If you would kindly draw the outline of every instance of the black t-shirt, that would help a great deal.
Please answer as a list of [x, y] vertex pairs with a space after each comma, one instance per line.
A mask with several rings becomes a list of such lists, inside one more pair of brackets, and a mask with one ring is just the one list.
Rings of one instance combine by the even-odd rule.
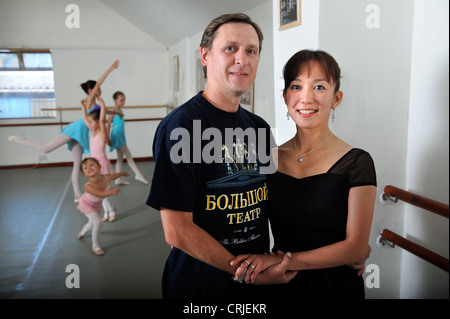
[[[260, 172], [270, 163], [270, 150], [274, 145], [269, 125], [258, 116], [240, 107], [236, 113], [222, 111], [208, 102], [200, 92], [190, 100], [170, 113], [159, 125], [154, 139], [153, 150], [155, 162], [155, 169], [147, 204], [156, 209], [164, 208], [193, 213], [193, 222], [206, 231], [234, 255], [246, 253], [263, 253], [269, 251], [268, 208], [268, 192], [266, 175]], [[172, 286], [188, 280], [192, 284], [181, 285], [188, 289], [185, 296], [201, 296], [208, 290], [206, 297], [215, 297], [210, 287], [202, 290], [202, 286], [211, 287], [220, 283], [216, 290], [220, 291], [224, 284], [231, 283], [230, 275], [194, 259], [175, 249], [167, 262], [163, 281]], [[181, 292], [178, 286], [177, 296], [184, 296]], [[195, 285], [196, 294], [189, 287]], [[218, 275], [221, 279], [215, 280]], [[211, 276], [207, 275], [211, 270]]]

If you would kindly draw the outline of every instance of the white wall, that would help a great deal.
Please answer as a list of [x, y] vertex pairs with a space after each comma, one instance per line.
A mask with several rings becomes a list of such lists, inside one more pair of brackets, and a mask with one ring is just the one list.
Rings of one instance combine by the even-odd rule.
[[[283, 83], [281, 70], [288, 58], [301, 49], [322, 49], [332, 54], [341, 66], [342, 73], [341, 88], [344, 93], [343, 102], [336, 111], [336, 118], [331, 127], [336, 134], [354, 146], [368, 150], [374, 159], [377, 171], [378, 195], [382, 193], [384, 186], [390, 184], [409, 190], [411, 178], [418, 181], [414, 186], [422, 194], [448, 203], [448, 88], [448, 63], [448, 39], [448, 16], [448, 5], [445, 0], [434, 1], [436, 7], [431, 10], [423, 3], [414, 15], [414, 1], [406, 0], [320, 0], [302, 0], [302, 25], [282, 31], [277, 31], [278, 0], [274, 0], [274, 56], [276, 121], [278, 132], [278, 143], [282, 143], [293, 136], [295, 130], [293, 122], [286, 119], [286, 106], [280, 97]], [[406, 298], [414, 296], [427, 297], [422, 291], [448, 291], [448, 273], [444, 278], [432, 275], [436, 267], [427, 265], [426, 273], [414, 265], [410, 268], [405, 264], [413, 262], [401, 257], [406, 254], [401, 248], [377, 247], [376, 240], [381, 231], [386, 228], [403, 235], [405, 226], [411, 223], [405, 216], [406, 204], [383, 204], [377, 199], [370, 241], [372, 252], [367, 264], [377, 264], [380, 270], [380, 288], [365, 289], [367, 298]], [[436, 237], [444, 244], [432, 246], [448, 255], [448, 219], [427, 227], [425, 238]], [[365, 21], [372, 12], [365, 12], [369, 4], [376, 4], [380, 10], [380, 28], [368, 28]], [[417, 20], [424, 15], [443, 25], [438, 33], [434, 27], [423, 28], [426, 23]], [[423, 51], [412, 50], [413, 28], [423, 30], [421, 42], [415, 45]], [[432, 165], [424, 165], [424, 155], [429, 153], [439, 148], [438, 156], [433, 156]], [[437, 83], [439, 89], [427, 90], [423, 85], [425, 71], [430, 86]], [[432, 102], [441, 112], [424, 112]], [[413, 66], [417, 71], [416, 79], [411, 78], [411, 64], [412, 54], [414, 58]], [[430, 135], [440, 136], [440, 139], [429, 139]], [[411, 162], [415, 163], [414, 173], [408, 167], [412, 166]], [[416, 234], [406, 236], [412, 239], [417, 239]], [[425, 121], [429, 124], [428, 128], [422, 127]], [[415, 100], [415, 108], [409, 101]], [[416, 229], [420, 222], [414, 222]], [[410, 257], [417, 262], [417, 256]], [[430, 278], [440, 278], [431, 282]], [[420, 94], [420, 99], [414, 93]]]
[[[55, 98], [57, 107], [78, 107], [85, 94], [80, 88], [80, 84], [89, 79], [97, 80], [116, 59], [120, 59], [120, 67], [111, 73], [102, 87], [102, 95], [108, 107], [113, 105], [112, 94], [117, 90], [123, 91], [128, 99], [126, 105], [167, 105], [168, 77], [167, 52], [165, 47], [99, 1], [80, 0], [76, 2], [80, 10], [80, 29], [67, 29], [65, 20], [68, 15], [65, 10], [70, 1], [2, 0], [0, 12], [0, 48], [52, 48], [55, 85]], [[5, 139], [10, 135], [16, 135], [42, 142], [48, 142], [55, 138], [62, 128], [58, 126], [21, 126], [9, 128], [0, 127], [0, 165], [14, 165], [36, 163], [41, 153], [29, 147], [10, 143]], [[128, 145], [134, 157], [147, 157], [152, 155], [151, 147], [154, 133], [158, 122], [144, 121], [140, 122], [127, 122], [126, 128]], [[131, 109], [124, 111], [127, 119], [139, 118], [162, 117], [166, 114], [166, 109]], [[72, 158], [66, 147], [62, 147], [46, 155], [46, 162], [70, 162]], [[0, 120], [0, 124], [30, 123], [37, 122], [58, 122], [60, 118], [59, 113], [57, 118], [52, 120], [35, 119], [31, 120]], [[81, 111], [65, 111], [60, 113], [62, 122], [68, 122], [78, 119], [81, 115]], [[116, 158], [116, 154], [107, 152], [111, 159]]]
[[282, 93], [284, 86], [283, 73], [282, 71], [285, 64], [293, 54], [302, 49], [317, 49], [319, 45], [319, 7], [320, 1], [312, 0], [301, 0], [302, 20], [302, 25], [294, 28], [278, 31], [278, 25], [279, 21], [278, 16], [278, 0], [273, 0], [273, 31], [274, 83], [275, 127], [277, 133], [275, 137], [278, 145], [280, 145], [292, 137], [295, 133], [295, 124], [286, 118], [287, 108], [282, 97]]
[[[449, 200], [449, 90], [449, 2], [445, 0], [435, 1], [416, 0], [415, 5], [410, 98], [410, 103], [406, 174], [406, 188], [410, 191], [448, 204]], [[402, 259], [402, 274], [400, 298], [449, 298], [449, 274], [409, 253], [405, 252]], [[407, 204], [405, 211], [405, 237], [449, 259], [449, 223], [447, 219]]]

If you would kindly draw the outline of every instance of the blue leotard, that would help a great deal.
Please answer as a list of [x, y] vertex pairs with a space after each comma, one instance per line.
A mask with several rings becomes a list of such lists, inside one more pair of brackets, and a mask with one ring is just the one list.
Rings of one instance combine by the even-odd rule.
[[[59, 134], [64, 134], [77, 141], [83, 148], [83, 153], [90, 153], [89, 142], [89, 130], [84, 121], [81, 115], [80, 119], [67, 125]], [[68, 149], [71, 150], [73, 146], [69, 140], [68, 145]], [[87, 112], [88, 114], [98, 107], [95, 106]]]
[[124, 121], [124, 117], [120, 117], [119, 115], [115, 115], [113, 119], [113, 126], [112, 128], [110, 137], [112, 144], [110, 147], [110, 151], [112, 151], [122, 146], [127, 145], [125, 136]]

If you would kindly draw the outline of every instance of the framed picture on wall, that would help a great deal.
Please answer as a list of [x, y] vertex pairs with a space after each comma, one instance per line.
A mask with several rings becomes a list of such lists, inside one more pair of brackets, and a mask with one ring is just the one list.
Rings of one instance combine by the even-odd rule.
[[255, 87], [254, 83], [242, 96], [240, 102], [240, 104], [243, 108], [248, 110], [253, 113], [254, 111], [254, 85]]
[[196, 79], [196, 90], [197, 92], [202, 91], [205, 89], [206, 82], [206, 78], [203, 71], [203, 66], [201, 62], [200, 55], [200, 50], [197, 50], [195, 53], [195, 57], [196, 57], [195, 61]]
[[301, 24], [301, 0], [278, 0], [279, 6], [279, 31], [284, 30]]
[[175, 93], [179, 91], [180, 91], [179, 74], [179, 58], [178, 56], [174, 56], [173, 59], [173, 92]]

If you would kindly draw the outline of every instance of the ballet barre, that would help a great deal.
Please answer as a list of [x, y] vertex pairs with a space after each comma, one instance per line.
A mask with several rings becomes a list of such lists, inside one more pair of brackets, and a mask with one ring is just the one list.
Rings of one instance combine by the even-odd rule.
[[[48, 122], [46, 123], [28, 123], [8, 124], [0, 124], [0, 127], [12, 127], [31, 126], [42, 126], [67, 125], [73, 122]], [[150, 121], [159, 121], [163, 120], [163, 117], [157, 117], [153, 118], [143, 118], [129, 119], [125, 119], [125, 122], [129, 122]]]
[[[446, 258], [430, 250], [403, 237], [388, 229], [383, 229], [383, 230], [377, 240], [377, 245], [381, 247], [386, 245], [393, 248], [397, 245], [402, 248], [419, 257], [449, 273], [449, 259]], [[447, 218], [449, 218], [449, 205], [412, 193], [391, 185], [387, 185], [384, 189], [384, 192], [380, 198], [384, 201], [391, 201], [396, 203], [400, 200]]]
[[383, 229], [380, 236], [378, 240], [378, 246], [382, 246], [387, 245], [393, 248], [397, 245], [398, 246], [423, 259], [449, 273], [449, 260], [438, 254], [403, 237], [388, 229]]
[[449, 205], [444, 204], [440, 202], [427, 198], [423, 196], [412, 193], [391, 185], [387, 185], [384, 189], [384, 193], [382, 195], [382, 199], [386, 201], [389, 200], [396, 203], [399, 199], [400, 200], [442, 216], [448, 218], [449, 218]]
[[[42, 108], [41, 111], [81, 111], [81, 106], [79, 107], [67, 107], [47, 108]], [[140, 106], [123, 106], [122, 109], [128, 109], [147, 108], [169, 108], [169, 106], [167, 105], [144, 105]], [[107, 109], [111, 109], [111, 107], [107, 107]]]

